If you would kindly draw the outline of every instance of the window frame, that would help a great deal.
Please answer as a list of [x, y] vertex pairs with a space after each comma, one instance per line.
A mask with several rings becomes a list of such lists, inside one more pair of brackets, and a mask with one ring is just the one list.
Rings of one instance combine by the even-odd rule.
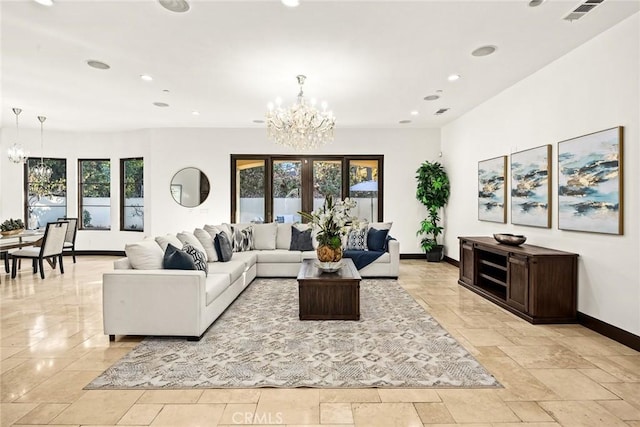
[[[83, 224], [83, 187], [85, 183], [82, 178], [82, 163], [94, 161], [95, 162], [108, 162], [110, 171], [109, 176], [109, 182], [107, 183], [93, 183], [102, 185], [107, 184], [109, 187], [109, 209], [111, 206], [112, 201], [111, 190], [111, 181], [112, 177], [111, 168], [111, 159], [107, 158], [91, 158], [87, 159], [78, 159], [78, 195], [77, 193], [78, 201], [78, 230], [105, 231], [111, 231], [111, 211], [109, 214], [109, 228], [85, 228]], [[95, 205], [97, 206], [104, 207], [103, 205]]]
[[136, 157], [120, 158], [120, 171], [119, 180], [120, 200], [119, 207], [120, 225], [119, 227], [120, 231], [129, 232], [144, 232], [144, 210], [143, 213], [143, 225], [141, 229], [137, 229], [125, 228], [125, 208], [130, 206], [125, 205], [126, 196], [125, 193], [125, 169], [126, 171], [125, 165], [126, 161], [141, 160], [143, 164], [142, 169], [143, 169], [142, 180], [142, 189], [143, 187], [142, 196], [143, 202], [142, 207], [145, 208], [144, 201], [144, 157], [140, 156], [141, 157]]
[[24, 224], [28, 229], [29, 223], [29, 182], [29, 160], [48, 161], [52, 160], [57, 161], [63, 161], [65, 170], [64, 177], [64, 187], [65, 201], [64, 210], [65, 214], [60, 217], [68, 217], [68, 211], [69, 202], [68, 197], [68, 175], [67, 158], [49, 157], [29, 157], [23, 166], [23, 181], [24, 185], [23, 190], [23, 208]]
[[382, 222], [384, 218], [384, 155], [377, 154], [373, 155], [331, 155], [325, 154], [315, 155], [297, 154], [293, 155], [271, 154], [230, 154], [231, 173], [230, 192], [231, 197], [230, 210], [230, 219], [231, 223], [235, 222], [238, 207], [236, 199], [237, 191], [237, 170], [236, 165], [238, 160], [257, 160], [264, 161], [265, 167], [265, 186], [264, 190], [265, 198], [265, 222], [273, 222], [273, 178], [272, 173], [274, 161], [302, 161], [301, 175], [302, 183], [302, 211], [309, 212], [313, 210], [313, 161], [341, 161], [342, 183], [342, 198], [346, 197], [350, 194], [349, 187], [349, 165], [351, 160], [372, 160], [378, 162], [378, 193], [377, 222]]

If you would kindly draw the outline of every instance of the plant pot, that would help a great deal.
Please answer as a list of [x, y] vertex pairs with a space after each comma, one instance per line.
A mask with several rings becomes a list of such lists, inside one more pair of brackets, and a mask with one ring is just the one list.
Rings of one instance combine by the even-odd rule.
[[333, 248], [329, 246], [324, 245], [320, 245], [316, 250], [318, 259], [321, 262], [337, 262], [341, 260], [343, 254], [342, 247]]
[[6, 231], [1, 231], [0, 234], [3, 236], [9, 236], [19, 234], [23, 232], [24, 230], [24, 228], [20, 228], [22, 229], [18, 229]]
[[442, 245], [438, 245], [433, 247], [430, 251], [426, 252], [426, 257], [428, 262], [439, 262], [443, 260], [444, 256], [444, 246]]

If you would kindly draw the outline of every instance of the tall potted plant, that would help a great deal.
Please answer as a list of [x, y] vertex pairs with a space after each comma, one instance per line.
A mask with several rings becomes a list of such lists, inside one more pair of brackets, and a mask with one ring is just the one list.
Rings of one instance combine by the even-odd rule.
[[444, 246], [438, 244], [438, 237], [443, 231], [443, 227], [439, 225], [440, 217], [440, 211], [446, 204], [448, 200], [450, 192], [450, 183], [446, 172], [440, 163], [425, 161], [421, 165], [416, 172], [417, 186], [416, 197], [428, 210], [428, 217], [422, 220], [419, 229], [416, 234], [418, 236], [425, 236], [421, 240], [421, 246], [425, 251], [428, 261], [433, 262], [438, 262], [442, 260], [444, 256]]

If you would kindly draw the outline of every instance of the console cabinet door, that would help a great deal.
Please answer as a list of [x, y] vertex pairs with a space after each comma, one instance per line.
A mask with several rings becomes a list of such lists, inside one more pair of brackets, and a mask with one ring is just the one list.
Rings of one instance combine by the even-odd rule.
[[528, 258], [516, 255], [510, 254], [508, 260], [508, 271], [507, 296], [506, 300], [509, 305], [525, 313], [529, 313], [529, 265]]
[[460, 262], [459, 266], [460, 272], [460, 280], [470, 285], [474, 285], [474, 255], [473, 246], [470, 242], [462, 241], [460, 243]]

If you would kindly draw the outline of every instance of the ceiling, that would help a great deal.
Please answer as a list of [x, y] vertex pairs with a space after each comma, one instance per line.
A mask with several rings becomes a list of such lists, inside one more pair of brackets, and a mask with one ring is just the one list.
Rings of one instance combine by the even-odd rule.
[[[251, 1], [190, 1], [191, 9], [185, 13], [171, 13], [154, 0], [125, 1], [93, 0], [74, 1], [58, 0], [50, 8], [28, 0], [0, 1], [2, 127], [13, 127], [16, 119], [10, 108], [21, 107], [20, 126], [38, 128], [37, 114], [47, 116], [47, 129], [83, 131], [111, 131], [171, 127], [265, 127], [252, 121], [263, 119], [267, 103], [280, 96], [286, 106], [293, 102], [298, 90], [295, 75], [306, 74], [305, 96], [327, 101], [337, 119], [337, 127], [389, 128], [436, 128], [444, 125], [640, 10], [638, 0], [606, 0], [576, 22], [562, 20], [582, 1], [547, 0], [537, 7], [529, 7], [528, 0], [476, 1], [304, 1], [296, 8], [285, 7], [277, 0]], [[495, 45], [498, 49], [492, 56], [474, 57], [470, 52], [483, 45]], [[91, 69], [85, 62], [91, 59], [105, 62], [112, 67], [108, 70]], [[437, 101], [424, 101], [425, 95], [441, 95]], [[463, 76], [456, 82], [446, 80], [450, 74]], [[150, 83], [139, 78], [143, 73], [154, 77]], [[451, 108], [443, 115], [433, 115], [439, 108]], [[166, 108], [154, 107], [154, 102], [168, 103]]]

